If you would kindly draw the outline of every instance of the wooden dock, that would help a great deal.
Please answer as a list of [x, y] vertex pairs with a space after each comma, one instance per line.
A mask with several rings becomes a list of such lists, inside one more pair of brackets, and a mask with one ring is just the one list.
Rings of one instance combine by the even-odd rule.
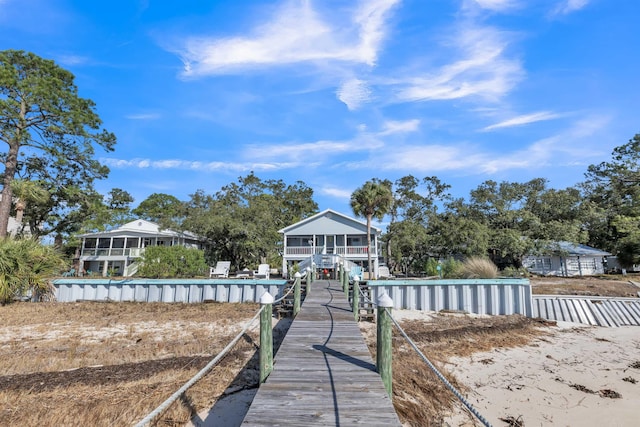
[[243, 422], [242, 426], [347, 426], [356, 425], [400, 427], [400, 422], [365, 343], [348, 302], [338, 282], [322, 280], [313, 283], [311, 295], [307, 295], [303, 305], [282, 343], [274, 361], [274, 369], [265, 383], [261, 385]]

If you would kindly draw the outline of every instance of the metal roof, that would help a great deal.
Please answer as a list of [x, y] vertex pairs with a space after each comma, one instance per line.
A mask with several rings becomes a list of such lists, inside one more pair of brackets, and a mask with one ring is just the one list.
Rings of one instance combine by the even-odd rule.
[[[278, 231], [280, 233], [286, 233], [290, 231], [303, 225], [308, 224], [324, 217], [331, 218], [332, 216], [337, 217], [343, 220], [343, 221], [350, 222], [359, 227], [366, 227], [366, 222], [360, 221], [331, 209], [327, 209], [325, 210], [305, 219], [302, 220], [296, 223], [283, 228]], [[381, 229], [372, 225], [370, 229], [377, 234], [381, 234]]]
[[598, 249], [582, 244], [576, 244], [571, 242], [563, 241], [552, 243], [549, 247], [553, 252], [560, 253], [565, 253], [569, 255], [588, 256], [608, 256], [612, 255], [611, 253]]

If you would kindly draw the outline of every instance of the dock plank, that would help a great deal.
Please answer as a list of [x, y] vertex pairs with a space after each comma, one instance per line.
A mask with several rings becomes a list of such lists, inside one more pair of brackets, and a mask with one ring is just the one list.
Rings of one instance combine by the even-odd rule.
[[314, 284], [313, 293], [307, 297], [283, 341], [274, 361], [274, 369], [265, 383], [261, 385], [243, 421], [243, 426], [337, 426], [356, 425], [400, 427], [399, 419], [387, 394], [343, 291], [337, 282], [323, 280]]

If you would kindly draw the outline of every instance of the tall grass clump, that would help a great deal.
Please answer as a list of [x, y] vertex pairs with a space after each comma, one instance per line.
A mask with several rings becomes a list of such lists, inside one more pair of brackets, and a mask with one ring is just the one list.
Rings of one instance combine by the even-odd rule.
[[492, 261], [487, 258], [481, 257], [470, 257], [463, 262], [462, 271], [463, 277], [473, 279], [492, 279], [498, 277], [498, 268]]
[[66, 263], [61, 253], [51, 246], [45, 246], [35, 240], [29, 239], [21, 239], [5, 238], [0, 241], [0, 304], [6, 304], [23, 295], [29, 290], [36, 294], [42, 295], [51, 293], [52, 289], [48, 278], [57, 274], [66, 267]]

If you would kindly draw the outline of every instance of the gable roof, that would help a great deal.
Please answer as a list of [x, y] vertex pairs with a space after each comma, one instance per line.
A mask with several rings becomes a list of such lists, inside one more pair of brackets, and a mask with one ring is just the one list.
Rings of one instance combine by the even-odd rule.
[[114, 229], [102, 232], [81, 234], [77, 237], [109, 237], [116, 236], [135, 235], [139, 236], [143, 235], [172, 237], [186, 237], [198, 240], [197, 236], [189, 232], [179, 232], [168, 229], [161, 229], [159, 225], [153, 222], [142, 219], [137, 219]]
[[564, 253], [569, 255], [582, 256], [608, 256], [612, 255], [611, 253], [598, 249], [582, 244], [576, 244], [571, 242], [563, 241], [558, 241], [560, 242], [555, 242], [549, 245], [549, 249], [556, 253]]
[[[309, 231], [316, 223], [320, 226], [326, 227], [328, 225], [337, 226], [342, 231], [358, 231], [366, 234], [366, 223], [343, 214], [331, 209], [327, 209], [325, 210], [291, 225], [278, 230], [278, 233], [289, 234], [295, 230], [301, 232], [301, 234], [309, 234], [304, 232], [305, 230]], [[371, 230], [377, 235], [381, 233], [381, 229], [371, 225]], [[328, 230], [329, 235], [332, 230]]]

